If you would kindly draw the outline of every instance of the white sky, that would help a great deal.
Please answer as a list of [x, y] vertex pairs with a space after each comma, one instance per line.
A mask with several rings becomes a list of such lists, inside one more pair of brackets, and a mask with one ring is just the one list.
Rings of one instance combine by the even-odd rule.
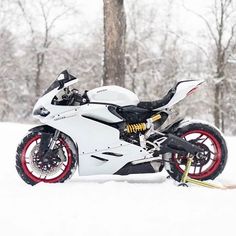
[[[64, 19], [60, 23], [55, 30], [55, 32], [66, 31], [69, 27], [71, 34], [68, 39], [79, 41], [84, 39], [88, 33], [89, 34], [96, 32], [96, 30], [100, 30], [102, 26], [103, 8], [103, 0], [68, 0], [64, 2], [66, 2], [72, 6], [74, 5], [78, 11], [79, 14], [74, 18], [70, 18]], [[190, 37], [198, 37], [199, 32], [205, 30], [205, 26], [202, 20], [195, 16], [191, 13], [187, 11], [183, 8], [183, 4], [187, 7], [201, 14], [206, 13], [209, 5], [213, 3], [214, 0], [173, 0], [174, 2], [172, 14], [172, 21], [175, 28], [189, 33]], [[138, 4], [144, 5], [153, 9], [157, 9], [158, 14], [165, 14], [165, 6], [169, 0], [136, 0]], [[14, 27], [14, 31], [16, 31], [21, 35], [24, 31], [22, 22], [18, 22], [17, 26]], [[128, 13], [129, 9], [128, 4], [130, 0], [126, 0], [126, 10]], [[27, 0], [28, 2], [33, 3], [33, 1]], [[72, 33], [79, 33], [80, 34], [74, 34]], [[40, 28], [40, 24], [38, 27]]]
[[[194, 30], [192, 26], [198, 26], [200, 20], [195, 16], [194, 17], [191, 13], [185, 12], [187, 11], [183, 9], [182, 5], [184, 5], [188, 8], [200, 13], [204, 12], [211, 3], [213, 3], [213, 0], [174, 0], [175, 12], [173, 17], [178, 16], [181, 23], [183, 27]], [[77, 0], [77, 3], [79, 7], [80, 5], [81, 15], [85, 18], [87, 18], [88, 22], [93, 22], [95, 23], [97, 19], [101, 18], [102, 13], [103, 1], [104, 0]], [[142, 4], [144, 4], [148, 5], [152, 8], [156, 8], [157, 10], [163, 6], [163, 2], [168, 2], [168, 0], [135, 0]], [[130, 10], [126, 6], [126, 11]], [[130, 0], [126, 0], [127, 3]], [[72, 0], [72, 2], [74, 1], [76, 0]]]
[[[209, 5], [211, 5], [214, 0], [174, 0], [173, 12], [172, 21], [175, 22], [176, 27], [188, 32], [194, 37], [198, 35], [198, 31], [202, 31], [205, 26], [202, 20], [195, 16], [191, 13], [185, 10], [183, 6], [184, 4], [188, 8], [193, 10], [201, 14], [205, 14], [208, 10]], [[77, 0], [78, 6], [80, 7], [81, 15], [81, 21], [86, 23], [86, 27], [92, 27], [96, 26], [97, 22], [102, 20], [102, 14], [103, 0]], [[143, 4], [155, 9], [156, 7], [157, 11], [163, 8], [163, 1], [166, 5], [167, 0], [137, 0], [141, 5]], [[129, 10], [128, 6], [126, 6], [126, 11], [128, 12]], [[126, 5], [127, 5], [129, 0], [126, 0]]]

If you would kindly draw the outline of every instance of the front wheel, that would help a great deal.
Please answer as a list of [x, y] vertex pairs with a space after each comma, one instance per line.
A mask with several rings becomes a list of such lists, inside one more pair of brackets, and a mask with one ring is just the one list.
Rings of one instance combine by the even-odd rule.
[[[189, 173], [189, 177], [199, 180], [203, 180], [214, 179], [224, 170], [227, 160], [228, 153], [226, 143], [221, 133], [214, 127], [210, 125], [202, 123], [187, 123], [181, 125], [174, 134], [202, 148], [205, 151], [201, 157], [194, 156]], [[171, 177], [180, 182], [185, 169], [187, 162], [187, 157], [176, 154], [172, 154], [170, 169], [168, 172]]]
[[17, 171], [20, 176], [27, 184], [34, 185], [40, 182], [51, 183], [63, 182], [71, 177], [75, 170], [77, 165], [76, 156], [71, 147], [72, 142], [69, 137], [61, 133], [57, 141], [51, 154], [48, 159], [47, 163], [43, 162], [39, 154], [39, 148], [42, 136], [42, 132], [36, 131], [32, 131], [26, 136], [24, 138], [17, 148], [16, 159], [16, 167]]

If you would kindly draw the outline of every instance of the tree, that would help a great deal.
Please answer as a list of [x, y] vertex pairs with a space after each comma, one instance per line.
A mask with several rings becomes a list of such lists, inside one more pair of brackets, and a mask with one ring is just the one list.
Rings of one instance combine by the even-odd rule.
[[235, 39], [236, 35], [235, 10], [233, 7], [233, 0], [215, 0], [211, 10], [211, 16], [213, 16], [213, 19], [204, 16], [189, 9], [186, 10], [190, 11], [201, 19], [202, 19], [206, 26], [210, 37], [212, 41], [214, 55], [213, 59], [213, 63], [215, 66], [214, 91], [214, 117], [215, 125], [223, 131], [224, 131], [224, 101], [223, 103], [225, 87], [228, 79], [226, 73], [226, 68], [229, 63], [229, 59], [233, 51], [236, 47], [236, 43]]
[[[34, 89], [36, 98], [40, 96], [41, 92], [40, 83], [41, 85], [41, 76], [42, 72], [45, 62], [45, 58], [48, 51], [51, 45], [56, 38], [52, 36], [52, 32], [55, 26], [62, 17], [68, 16], [69, 12], [72, 11], [72, 7], [63, 6], [63, 8], [58, 10], [56, 14], [52, 10], [57, 7], [56, 2], [52, 0], [44, 2], [43, 0], [37, 1], [35, 4], [35, 9], [33, 9], [39, 13], [39, 19], [35, 19], [30, 13], [29, 9], [27, 9], [27, 5], [28, 1], [16, 0], [16, 3], [21, 12], [24, 19], [28, 26], [30, 32], [31, 38], [31, 49], [34, 56], [35, 70], [35, 75], [34, 79], [35, 83], [35, 87]], [[39, 21], [43, 27], [43, 31], [42, 33], [37, 30], [37, 23], [39, 23], [35, 21]], [[33, 5], [31, 3], [31, 8]]]
[[179, 63], [178, 58], [180, 54], [178, 49], [177, 38], [174, 34], [170, 34], [172, 16], [173, 0], [168, 0], [160, 7], [156, 8], [146, 2], [131, 0], [127, 4], [127, 26], [126, 59], [126, 85], [143, 99], [157, 99], [158, 96], [164, 96], [163, 92], [172, 86], [178, 72], [178, 65]]
[[14, 78], [16, 74], [17, 66], [16, 61], [14, 57], [15, 51], [16, 50], [15, 43], [16, 40], [14, 35], [9, 31], [9, 27], [12, 23], [14, 18], [14, 12], [12, 12], [7, 1], [3, 0], [0, 0], [0, 50], [1, 54], [0, 61], [0, 92], [1, 90], [0, 99], [0, 120], [7, 120], [9, 117], [9, 113], [13, 113], [14, 109], [12, 99], [14, 102], [16, 97], [18, 97], [17, 91], [14, 89], [18, 86], [14, 82]]
[[[140, 82], [144, 82], [144, 88], [145, 86], [145, 81], [141, 81], [142, 79], [141, 77], [149, 70], [150, 72], [153, 68], [153, 62], [152, 64], [153, 55], [151, 55], [151, 49], [146, 46], [147, 41], [152, 41], [152, 37], [153, 37], [155, 33], [154, 26], [157, 14], [155, 10], [149, 6], [140, 3], [136, 1], [129, 1], [127, 5], [128, 10], [127, 14], [127, 18], [128, 28], [126, 40], [126, 85], [134, 92], [139, 93], [138, 89], [140, 86]], [[143, 91], [144, 94], [147, 91]]]
[[124, 86], [125, 84], [125, 42], [126, 24], [126, 20], [124, 6], [124, 0], [104, 0], [104, 47], [105, 45], [104, 52], [104, 62], [103, 83], [104, 85], [113, 84]]

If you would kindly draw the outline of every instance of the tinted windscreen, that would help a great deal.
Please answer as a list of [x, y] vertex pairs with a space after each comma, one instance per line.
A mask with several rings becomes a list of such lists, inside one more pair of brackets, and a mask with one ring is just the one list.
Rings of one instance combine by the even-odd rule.
[[54, 81], [44, 93], [44, 95], [48, 93], [56, 88], [60, 89], [64, 87], [64, 84], [77, 78], [69, 74], [67, 70], [66, 70], [62, 72], [61, 72], [57, 79]]
[[60, 86], [60, 84], [58, 80], [55, 80], [48, 88], [44, 93], [43, 95], [47, 94], [48, 93], [56, 88]]

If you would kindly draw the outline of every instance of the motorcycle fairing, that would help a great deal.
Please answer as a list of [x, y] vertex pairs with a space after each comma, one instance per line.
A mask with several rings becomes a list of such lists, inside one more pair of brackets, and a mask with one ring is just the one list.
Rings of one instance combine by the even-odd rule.
[[[66, 79], [66, 75], [60, 75], [57, 80], [59, 85], [51, 88], [44, 96], [39, 99], [34, 108], [34, 111], [41, 108], [42, 108], [51, 112], [46, 116], [35, 115], [41, 122], [54, 128], [70, 136], [79, 147], [79, 169], [80, 175], [109, 174], [113, 174], [130, 162], [148, 157], [149, 153], [141, 147], [124, 141], [120, 139], [120, 133], [118, 129], [89, 118], [100, 119], [107, 122], [113, 123], [122, 122], [122, 119], [108, 110], [109, 104], [88, 103], [80, 106], [53, 105], [52, 101], [59, 91], [77, 82], [77, 79], [71, 78]], [[189, 86], [178, 86], [176, 92], [177, 94], [181, 91], [185, 93], [182, 97], [186, 95], [192, 88], [196, 87], [199, 83], [198, 81], [188, 82]], [[182, 96], [175, 94], [167, 105], [174, 104]], [[112, 155], [104, 157], [104, 152], [113, 152], [123, 155], [121, 156], [112, 156]], [[114, 100], [114, 103], [119, 103], [120, 96]], [[107, 93], [100, 88], [99, 93], [103, 93]], [[128, 99], [127, 104], [135, 100]], [[117, 87], [115, 91], [122, 91]], [[134, 103], [138, 103], [137, 99]], [[103, 98], [106, 99], [106, 94]], [[178, 96], [174, 99], [175, 95]], [[107, 89], [109, 90], [109, 85]], [[94, 158], [95, 156], [99, 158]]]
[[[139, 146], [131, 144], [127, 142], [120, 140], [120, 131], [112, 127], [95, 121], [82, 116], [87, 113], [87, 105], [76, 108], [73, 111], [65, 112], [62, 119], [55, 117], [51, 119], [47, 119], [47, 124], [57, 129], [70, 136], [77, 144], [79, 148], [79, 169], [80, 175], [105, 174], [112, 174], [119, 170], [123, 166], [127, 163], [135, 160], [144, 158], [149, 154]], [[115, 156], [102, 154], [105, 152], [112, 152], [122, 154], [122, 156]], [[91, 156], [95, 155], [109, 161], [101, 161]], [[91, 104], [92, 106], [95, 104]]]
[[[80, 106], [66, 106], [62, 105], [58, 106], [49, 103], [58, 92], [57, 88], [53, 89], [53, 90], [41, 97], [35, 106], [35, 110], [39, 105], [50, 111], [49, 115], [45, 117], [37, 116], [41, 122], [61, 131], [71, 137], [79, 147], [79, 171], [80, 175], [109, 174], [113, 174], [116, 172], [126, 164], [135, 160], [145, 158], [149, 153], [139, 146], [120, 140], [120, 133], [118, 129], [112, 127], [96, 121], [86, 118], [89, 116], [98, 119], [102, 118], [110, 122], [116, 123], [123, 121], [110, 112], [108, 108], [109, 106], [105, 104], [95, 104], [91, 103]], [[107, 162], [101, 161], [91, 156], [94, 155], [103, 158], [103, 152], [114, 152], [124, 155], [119, 157], [106, 155]]]

